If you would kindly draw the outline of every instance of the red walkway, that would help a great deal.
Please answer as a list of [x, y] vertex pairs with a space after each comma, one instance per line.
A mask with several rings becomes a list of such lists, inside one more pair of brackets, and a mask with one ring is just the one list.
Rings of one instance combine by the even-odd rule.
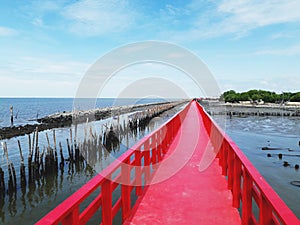
[[[142, 139], [101, 172], [63, 202], [42, 218], [37, 224], [41, 225], [52, 224], [73, 225], [85, 224], [93, 218], [101, 221], [101, 225], [109, 225], [114, 224], [114, 219], [121, 214], [123, 224], [136, 224], [189, 224], [241, 224], [246, 225], [250, 224], [259, 225], [269, 224], [300, 225], [300, 221], [265, 180], [234, 142], [223, 132], [217, 126], [199, 104], [192, 100], [184, 109], [158, 129]], [[199, 167], [203, 154], [212, 151], [212, 146], [219, 150], [218, 156], [206, 170], [200, 172]], [[137, 197], [137, 201], [132, 209], [133, 202]], [[114, 192], [118, 187], [121, 192]], [[101, 219], [97, 212], [101, 211]], [[205, 167], [202, 160], [201, 167]], [[211, 151], [205, 151], [209, 147]], [[205, 159], [209, 155], [205, 154]]]
[[[206, 170], [202, 172], [199, 171], [199, 165], [201, 157], [209, 142], [209, 138], [206, 132], [198, 109], [195, 102], [193, 102], [182, 125], [182, 128], [171, 145], [170, 149], [165, 157], [170, 157], [167, 163], [158, 168], [154, 176], [154, 181], [159, 179], [165, 173], [177, 168], [180, 164], [184, 163], [183, 168], [179, 170], [176, 174], [164, 181], [156, 184], [150, 185], [142, 197], [140, 202], [135, 206], [131, 217], [127, 220], [125, 224], [201, 224], [241, 224], [240, 216], [236, 208], [232, 208], [232, 194], [227, 188], [227, 182], [224, 176], [222, 176], [220, 167], [217, 159], [213, 161], [212, 165]], [[185, 158], [189, 161], [187, 163], [183, 162]]]

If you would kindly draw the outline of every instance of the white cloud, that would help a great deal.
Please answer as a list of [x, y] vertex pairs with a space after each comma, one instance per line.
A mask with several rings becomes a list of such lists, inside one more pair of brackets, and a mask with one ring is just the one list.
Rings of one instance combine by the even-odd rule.
[[288, 39], [293, 38], [296, 36], [291, 34], [281, 32], [279, 33], [273, 34], [271, 37], [271, 39], [275, 40], [278, 39]]
[[6, 85], [3, 85], [0, 91], [0, 96], [20, 96], [24, 97], [29, 96], [56, 96], [61, 97], [70, 96], [74, 96], [81, 78], [82, 78], [89, 65], [88, 63], [81, 62], [50, 57], [44, 58], [32, 57], [28, 56], [26, 57], [21, 57], [17, 59], [7, 59], [0, 67], [0, 83]]
[[[158, 63], [142, 63], [140, 64], [134, 64], [127, 67], [114, 74], [106, 84], [102, 92], [103, 96], [108, 97], [114, 96], [115, 93], [120, 91], [124, 89], [128, 89], [127, 94], [131, 91], [132, 96], [129, 97], [142, 97], [143, 94], [151, 89], [155, 90], [162, 95], [173, 95], [173, 97], [183, 97], [183, 92], [186, 96], [193, 97], [203, 95], [203, 93], [192, 78], [183, 72], [172, 66]], [[137, 83], [141, 86], [132, 87], [133, 83]], [[172, 89], [175, 87], [172, 85], [176, 85], [178, 89]], [[151, 82], [155, 83], [155, 85], [150, 85]], [[167, 83], [170, 83], [170, 87], [168, 87]], [[174, 90], [178, 90], [178, 93], [174, 92]], [[159, 82], [163, 82], [160, 86]], [[158, 92], [157, 89], [162, 89]], [[133, 89], [130, 91], [128, 90]]]
[[31, 79], [31, 77], [25, 76], [21, 78], [17, 78], [8, 76], [0, 76], [0, 82], [2, 85], [0, 91], [0, 96], [5, 97], [64, 97], [74, 97], [78, 86], [78, 82], [74, 80], [66, 81], [62, 80], [42, 79]]
[[35, 26], [39, 27], [48, 28], [52, 28], [49, 24], [53, 23], [53, 21], [47, 17], [52, 14], [57, 14], [63, 7], [66, 1], [62, 0], [57, 1], [53, 0], [45, 0], [43, 1], [33, 1], [28, 4], [24, 4], [20, 5], [18, 10]]
[[17, 35], [18, 32], [14, 29], [6, 27], [1, 27], [0, 25], [0, 37], [3, 36], [12, 36]]
[[12, 76], [18, 78], [25, 76], [33, 80], [36, 79], [49, 79], [56, 80], [54, 79], [63, 80], [70, 80], [74, 79], [78, 80], [83, 76], [89, 65], [90, 64], [76, 61], [52, 59], [50, 57], [46, 58], [41, 58], [26, 56], [27, 57], [22, 57], [12, 60], [7, 60], [0, 70], [0, 76]]
[[[185, 40], [188, 38], [190, 40], [196, 40], [200, 38], [207, 38], [218, 37], [230, 34], [235, 36], [233, 38], [240, 38], [249, 34], [253, 30], [262, 27], [279, 24], [300, 22], [300, 15], [299, 11], [300, 7], [300, 0], [287, 0], [283, 1], [277, 0], [268, 0], [264, 1], [256, 0], [239, 0], [203, 1], [194, 0], [189, 4], [184, 7], [190, 11], [187, 15], [191, 17], [186, 19], [191, 22], [181, 31], [177, 31], [170, 29], [163, 33], [171, 35], [174, 40], [179, 41]], [[165, 10], [165, 14], [169, 12], [170, 16], [174, 15], [174, 10]]]
[[221, 33], [220, 34], [232, 33], [243, 34], [253, 29], [265, 26], [276, 24], [286, 23], [293, 22], [300, 22], [300, 15], [299, 11], [300, 5], [300, 0], [288, 0], [284, 1], [274, 0], [261, 1], [257, 0], [224, 0], [219, 4], [217, 12], [226, 16], [220, 23], [216, 24], [213, 28], [221, 28], [215, 34]]
[[286, 1], [274, 0], [261, 1], [257, 0], [225, 0], [219, 5], [218, 10], [222, 13], [226, 13], [231, 14], [231, 19], [236, 22], [246, 25], [253, 26], [264, 26], [274, 24], [289, 22], [300, 21], [299, 7], [300, 8], [300, 0], [284, 0]]
[[40, 18], [35, 18], [32, 20], [32, 24], [36, 26], [43, 27], [44, 25], [44, 21]]
[[126, 0], [108, 1], [86, 0], [82, 0], [66, 6], [63, 11], [62, 14], [65, 18], [69, 19], [70, 23], [69, 28], [71, 32], [84, 36], [95, 36], [104, 35], [108, 33], [114, 32], [118, 32], [123, 31], [129, 27], [134, 23], [135, 12], [130, 7]]
[[300, 45], [294, 45], [296, 46], [291, 46], [280, 49], [272, 49], [262, 50], [254, 52], [254, 55], [269, 55], [286, 56], [291, 56], [300, 55]]

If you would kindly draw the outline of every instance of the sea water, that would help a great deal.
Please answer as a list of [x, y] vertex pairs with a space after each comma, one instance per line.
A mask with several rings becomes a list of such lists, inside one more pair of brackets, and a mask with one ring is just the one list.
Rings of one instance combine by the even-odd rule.
[[[299, 205], [300, 201], [300, 188], [291, 184], [294, 181], [300, 181], [300, 169], [296, 170], [295, 167], [296, 164], [300, 165], [300, 148], [299, 144], [300, 138], [300, 117], [257, 117], [257, 116], [225, 118], [225, 124], [224, 121], [224, 117], [218, 116], [214, 116], [215, 121], [218, 123], [223, 124], [223, 128], [229, 136], [240, 148], [251, 162], [258, 170], [266, 180], [294, 213], [300, 218], [300, 209]], [[266, 147], [279, 150], [261, 150]], [[284, 161], [288, 162], [289, 166], [284, 167]], [[282, 159], [278, 158], [279, 153], [283, 155]], [[272, 157], [267, 157], [269, 153]]]
[[[11, 126], [10, 113], [10, 107], [13, 106], [14, 126], [22, 125], [30, 123], [35, 123], [36, 119], [60, 112], [72, 112], [74, 103], [78, 102], [80, 99], [66, 98], [0, 98], [0, 128], [3, 127]], [[121, 98], [117, 99], [111, 98], [103, 98], [101, 99], [85, 99], [81, 102], [91, 102], [96, 103], [91, 107], [97, 108], [101, 108], [113, 106], [129, 105], [136, 104], [144, 104], [158, 102], [166, 101], [166, 99], [154, 98], [133, 99], [131, 98]]]
[[[97, 168], [92, 168], [85, 166], [81, 168], [66, 161], [63, 166], [63, 170], [59, 168], [58, 174], [38, 179], [33, 183], [27, 185], [25, 190], [20, 187], [20, 155], [17, 141], [20, 141], [23, 152], [23, 156], [25, 160], [26, 174], [28, 173], [28, 165], [27, 161], [28, 153], [28, 136], [22, 136], [0, 141], [1, 143], [6, 142], [8, 149], [9, 161], [13, 163], [16, 171], [17, 181], [17, 193], [10, 196], [6, 193], [5, 198], [0, 201], [0, 224], [33, 224], [36, 222], [91, 179], [100, 171], [109, 165], [113, 160], [117, 158], [136, 142], [170, 118], [184, 106], [180, 106], [163, 114], [154, 120], [144, 129], [139, 129], [135, 132], [129, 133], [126, 137], [122, 137], [119, 147], [110, 152], [103, 150], [103, 155], [97, 164]], [[39, 116], [41, 116], [63, 111], [72, 111], [73, 99], [6, 99], [2, 100], [1, 105], [1, 109], [9, 110], [10, 104], [14, 105], [14, 110], [18, 109], [24, 113], [18, 115], [14, 125], [19, 124], [24, 124], [35, 121], [29, 121], [28, 118], [32, 118], [34, 113], [39, 109]], [[78, 139], [83, 140], [85, 128], [89, 134], [91, 128], [94, 133], [100, 134], [108, 127], [116, 122], [114, 118], [108, 118], [103, 120], [78, 125]], [[164, 101], [161, 99], [123, 99], [119, 100], [111, 99], [97, 100], [97, 107], [102, 107], [131, 104], [144, 104]], [[56, 147], [59, 152], [58, 142], [61, 142], [65, 160], [68, 156], [66, 139], [70, 137], [70, 127], [55, 129], [57, 145]], [[40, 152], [47, 147], [47, 141], [46, 134], [48, 134], [51, 147], [53, 147], [53, 130], [46, 130], [39, 133], [39, 144]], [[0, 144], [0, 167], [4, 170], [6, 189], [8, 188], [8, 170], [6, 158]], [[101, 215], [99, 210], [96, 219], [92, 220], [92, 224], [99, 224], [99, 220]], [[9, 119], [9, 113], [5, 113], [1, 112], [4, 116], [0, 119], [5, 120]], [[118, 223], [122, 217], [117, 216]], [[120, 121], [122, 116], [126, 117], [126, 115], [120, 115]], [[33, 141], [33, 136], [31, 133], [31, 141]], [[2, 122], [3, 126], [8, 122]], [[115, 194], [112, 200], [116, 200]], [[59, 162], [61, 156], [58, 154]], [[72, 128], [74, 133], [74, 124]]]

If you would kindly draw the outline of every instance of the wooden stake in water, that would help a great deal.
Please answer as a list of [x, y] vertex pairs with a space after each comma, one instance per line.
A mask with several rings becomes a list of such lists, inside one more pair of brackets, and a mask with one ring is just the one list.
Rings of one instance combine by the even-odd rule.
[[9, 163], [8, 154], [7, 146], [6, 142], [4, 142], [3, 147], [6, 158], [7, 163], [8, 167], [9, 176], [8, 189], [8, 193], [11, 194], [16, 191], [16, 176], [14, 167], [12, 163], [10, 161]]
[[7, 165], [9, 165], [8, 153], [6, 141], [5, 143], [4, 141], [3, 145], [3, 149], [6, 157]]
[[22, 165], [23, 163], [24, 165], [24, 160], [21, 147], [20, 141], [18, 139], [18, 144], [20, 155]]
[[5, 195], [5, 185], [4, 176], [4, 172], [0, 166], [0, 199], [4, 199]]
[[70, 128], [70, 141], [71, 145], [70, 146], [73, 151], [73, 141], [72, 128]]
[[72, 149], [70, 147], [69, 140], [67, 137], [66, 142], [67, 140], [67, 145], [69, 156], [70, 161], [72, 162], [73, 160], [73, 155], [71, 151]]
[[56, 134], [54, 128], [53, 131], [53, 139], [54, 149], [56, 153]]
[[29, 133], [28, 136], [28, 158], [31, 154], [31, 137]]
[[36, 133], [35, 135], [36, 131], [34, 131], [33, 134], [33, 138], [32, 145], [31, 154], [33, 155], [34, 154], [35, 146], [35, 139]]
[[59, 142], [60, 154], [61, 158], [61, 162], [64, 163], [64, 158], [63, 153], [62, 146], [61, 142]]
[[48, 146], [49, 149], [50, 147], [50, 143], [48, 135], [48, 133], [46, 133], [46, 137]]
[[10, 106], [10, 112], [11, 122], [11, 126], [13, 126], [13, 106]]
[[39, 149], [38, 142], [38, 127], [36, 127], [36, 137], [35, 152], [35, 160], [34, 158], [35, 162], [38, 162], [38, 158], [39, 160], [38, 156], [39, 152], [38, 154]]

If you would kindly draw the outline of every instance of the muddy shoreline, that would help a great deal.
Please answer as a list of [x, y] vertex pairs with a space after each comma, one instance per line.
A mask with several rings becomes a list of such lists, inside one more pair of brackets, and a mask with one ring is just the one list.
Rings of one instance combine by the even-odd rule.
[[4, 127], [0, 129], [0, 140], [7, 139], [32, 133], [36, 130], [41, 131], [47, 130], [55, 128], [70, 127], [74, 123], [81, 123], [95, 121], [108, 118], [114, 116], [121, 114], [143, 110], [150, 109], [153, 107], [166, 105], [169, 104], [174, 107], [178, 105], [187, 103], [187, 99], [186, 101], [177, 101], [156, 103], [144, 104], [133, 105], [123, 106], [117, 106], [95, 109], [87, 111], [67, 112], [58, 113], [41, 118], [36, 120], [37, 124], [29, 124], [18, 126]]
[[216, 101], [211, 101], [204, 100], [200, 101], [200, 103], [210, 115], [220, 115], [237, 116], [241, 117], [248, 116], [277, 116], [296, 117], [300, 117], [300, 106], [292, 106], [273, 104], [254, 105], [246, 104], [232, 103], [227, 103]]

